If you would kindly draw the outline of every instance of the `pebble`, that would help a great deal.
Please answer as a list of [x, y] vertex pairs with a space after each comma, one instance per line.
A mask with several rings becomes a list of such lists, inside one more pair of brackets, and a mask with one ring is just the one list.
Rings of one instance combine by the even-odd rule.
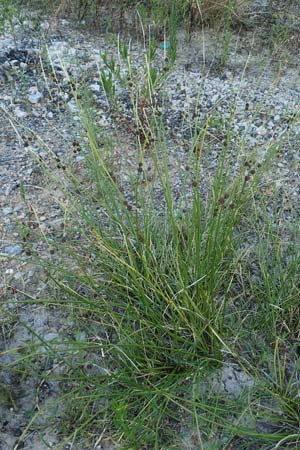
[[32, 116], [36, 117], [38, 118], [43, 116], [43, 114], [44, 116], [43, 111], [35, 109], [35, 110], [32, 111]]
[[15, 280], [19, 280], [24, 278], [24, 274], [22, 272], [18, 272], [14, 275], [14, 278]]
[[2, 209], [2, 213], [6, 216], [7, 215], [12, 214], [13, 210], [14, 209], [10, 207], [6, 207]]
[[101, 91], [101, 87], [100, 84], [96, 83], [90, 85], [91, 90], [95, 92], [99, 92]]
[[24, 209], [24, 205], [23, 204], [19, 204], [14, 207], [14, 211], [17, 212], [23, 209]]
[[16, 256], [22, 253], [23, 251], [23, 250], [22, 246], [18, 245], [13, 245], [9, 246], [5, 246], [3, 250], [4, 250], [4, 253], [10, 256]]
[[50, 341], [59, 339], [59, 335], [57, 333], [51, 332], [43, 336], [44, 340], [50, 342]]
[[36, 88], [30, 88], [29, 91], [30, 91], [30, 95], [28, 97], [29, 102], [32, 104], [36, 104], [40, 102], [40, 101], [43, 97], [42, 93]]
[[22, 110], [20, 107], [18, 107], [14, 109], [14, 115], [18, 118], [23, 118], [27, 117], [27, 112]]
[[67, 103], [69, 108], [71, 112], [78, 112], [78, 108], [74, 100], [73, 99], [71, 100]]

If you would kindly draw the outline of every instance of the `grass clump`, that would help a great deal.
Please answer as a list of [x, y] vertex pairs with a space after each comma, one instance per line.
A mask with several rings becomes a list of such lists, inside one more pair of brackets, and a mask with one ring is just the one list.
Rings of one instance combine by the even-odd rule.
[[[66, 386], [69, 403], [78, 405], [75, 409], [63, 400], [62, 412], [64, 431], [78, 437], [96, 427], [101, 429], [109, 424], [109, 434], [122, 441], [122, 448], [180, 448], [180, 444], [174, 440], [174, 428], [196, 427], [198, 442], [209, 440], [209, 435], [199, 430], [212, 423], [224, 432], [229, 442], [237, 431], [246, 438], [252, 432], [231, 422], [231, 416], [239, 413], [243, 401], [233, 404], [220, 393], [213, 395], [209, 402], [204, 390], [193, 396], [191, 384], [202, 386], [232, 357], [248, 374], [253, 369], [238, 354], [234, 341], [236, 332], [231, 328], [230, 309], [243, 292], [236, 293], [234, 280], [244, 259], [241, 236], [245, 239], [247, 232], [246, 214], [256, 210], [253, 198], [275, 148], [270, 146], [266, 159], [250, 177], [246, 164], [237, 163], [232, 173], [230, 150], [231, 134], [229, 125], [219, 156], [214, 177], [203, 187], [200, 175], [211, 117], [206, 120], [193, 137], [187, 156], [190, 166], [181, 173], [181, 192], [178, 199], [170, 170], [169, 149], [171, 142], [160, 115], [152, 110], [151, 133], [154, 138], [149, 145], [137, 139], [135, 170], [128, 174], [128, 180], [124, 183], [122, 170], [113, 172], [104, 156], [110, 154], [112, 143], [106, 150], [98, 146], [92, 108], [78, 103], [86, 140], [88, 186], [82, 186], [80, 181], [65, 165], [62, 185], [55, 181], [68, 200], [68, 214], [72, 219], [67, 244], [47, 237], [47, 244], [64, 256], [62, 263], [54, 262], [47, 265], [48, 274], [60, 291], [59, 297], [49, 300], [51, 304], [63, 306], [77, 322], [84, 338], [64, 343], [62, 354], [56, 344], [55, 355], [67, 369], [67, 374], [57, 378]], [[265, 432], [263, 439], [271, 442], [275, 438]], [[150, 179], [147, 173], [147, 165], [154, 167]], [[288, 438], [281, 431], [277, 440]]]

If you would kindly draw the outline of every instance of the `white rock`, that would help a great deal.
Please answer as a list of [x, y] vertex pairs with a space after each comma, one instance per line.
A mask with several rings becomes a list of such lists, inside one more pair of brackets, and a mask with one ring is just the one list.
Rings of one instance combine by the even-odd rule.
[[75, 56], [76, 54], [76, 49], [72, 48], [68, 50], [68, 55], [71, 56]]
[[42, 22], [40, 25], [40, 28], [44, 31], [48, 31], [50, 27], [50, 26], [49, 22], [45, 21], [46, 22]]
[[24, 276], [21, 272], [17, 272], [14, 276], [15, 281], [16, 280], [19, 280], [23, 278]]
[[43, 112], [39, 110], [36, 110], [36, 109], [32, 111], [32, 115], [36, 117], [41, 117], [43, 114]]
[[14, 110], [14, 114], [16, 117], [22, 119], [20, 118], [25, 118], [27, 116], [27, 112], [22, 110], [20, 107], [16, 107]]
[[100, 92], [101, 88], [100, 89], [100, 84], [96, 83], [92, 84], [91, 83], [90, 87], [92, 91], [96, 92]]
[[71, 112], [78, 112], [78, 108], [74, 100], [73, 99], [67, 103], [69, 108]]
[[56, 340], [60, 337], [59, 336], [58, 334], [53, 332], [50, 332], [43, 337], [45, 341], [48, 341], [49, 342], [53, 340]]
[[108, 119], [104, 118], [103, 118], [99, 120], [98, 119], [97, 124], [103, 127], [108, 127], [110, 124]]
[[36, 104], [40, 102], [40, 101], [43, 97], [42, 93], [36, 88], [34, 87], [29, 89], [30, 93], [28, 97], [29, 102], [32, 104]]
[[4, 215], [8, 215], [12, 213], [13, 211], [14, 210], [10, 207], [4, 207], [2, 211]]
[[18, 245], [12, 245], [4, 247], [4, 253], [7, 255], [11, 256], [15, 256], [20, 254], [24, 251], [23, 250], [22, 246]]

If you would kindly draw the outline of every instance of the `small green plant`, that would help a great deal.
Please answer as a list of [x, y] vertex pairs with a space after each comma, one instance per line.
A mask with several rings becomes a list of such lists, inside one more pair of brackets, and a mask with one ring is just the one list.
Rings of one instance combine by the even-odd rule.
[[0, 335], [2, 340], [5, 341], [13, 334], [17, 324], [18, 324], [18, 317], [16, 313], [14, 312], [10, 312], [4, 305], [0, 305]]
[[16, 23], [22, 24], [23, 20], [22, 19], [22, 13], [20, 9], [17, 1], [7, 0], [1, 0], [0, 7], [0, 31], [2, 32], [8, 27], [12, 32], [14, 34], [15, 27]]
[[[298, 337], [300, 333], [299, 307], [297, 300], [300, 295], [300, 280], [298, 274], [298, 267], [300, 263], [299, 254], [297, 250], [297, 241], [299, 233], [299, 224], [295, 221], [292, 230], [283, 230], [281, 225], [276, 225], [269, 223], [265, 223], [264, 228], [260, 227], [259, 243], [257, 248], [259, 265], [257, 269], [261, 275], [259, 284], [249, 277], [251, 285], [251, 291], [260, 299], [259, 308], [260, 313], [264, 316], [264, 325], [265, 329], [268, 333], [268, 338], [272, 341], [275, 339], [279, 331], [287, 337], [292, 338]], [[284, 242], [282, 239], [283, 232], [290, 235], [289, 242]]]
[[[148, 48], [145, 55], [145, 64], [144, 69], [146, 77], [146, 92], [145, 94], [151, 101], [154, 90], [161, 87], [166, 79], [170, 66], [167, 62], [162, 69], [163, 70], [159, 70], [155, 65], [155, 59], [157, 52], [157, 40], [152, 36], [150, 40]], [[175, 57], [177, 56], [173, 55]]]
[[176, 2], [177, 1], [173, 0], [171, 9], [169, 23], [170, 21], [169, 29], [170, 27], [170, 46], [169, 53], [170, 63], [173, 65], [176, 59], [177, 47], [177, 40], [176, 38], [178, 14], [176, 7]]
[[12, 391], [14, 390], [6, 385], [8, 384], [2, 383], [0, 380], [0, 407], [5, 407], [3, 406], [10, 407], [15, 407], [16, 405], [15, 400], [15, 392]]
[[271, 26], [270, 34], [269, 36], [271, 47], [273, 54], [278, 53], [284, 52], [288, 43], [291, 38], [292, 34], [291, 28], [286, 24], [282, 22], [279, 18], [275, 16], [274, 21], [274, 22]]
[[157, 40], [152, 35], [149, 45], [147, 58], [150, 65], [151, 65], [152, 61], [153, 62], [157, 52]]
[[100, 79], [101, 83], [109, 101], [110, 102], [114, 101], [116, 91], [114, 78], [113, 77], [113, 73], [102, 68], [100, 70]]
[[116, 71], [116, 62], [114, 58], [112, 56], [109, 60], [107, 52], [101, 52], [100, 55], [106, 67], [111, 73], [115, 73]]
[[154, 24], [154, 25], [158, 25], [164, 29], [167, 25], [168, 17], [169, 15], [170, 1], [162, 2], [158, 0], [151, 0], [150, 9], [151, 18]]
[[227, 0], [226, 6], [225, 9], [225, 26], [223, 36], [223, 46], [222, 61], [222, 65], [224, 65], [225, 66], [228, 62], [229, 57], [230, 53], [230, 45], [232, 34], [231, 27], [232, 17], [235, 0]]
[[118, 51], [124, 61], [127, 62], [130, 58], [130, 50], [129, 46], [126, 41], [123, 41], [118, 38], [117, 43], [117, 45]]

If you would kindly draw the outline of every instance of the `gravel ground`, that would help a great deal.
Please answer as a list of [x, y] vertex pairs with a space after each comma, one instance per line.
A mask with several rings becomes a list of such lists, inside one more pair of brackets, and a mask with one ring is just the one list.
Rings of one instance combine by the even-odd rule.
[[[93, 93], [98, 112], [97, 121], [107, 133], [118, 133], [119, 141], [114, 150], [114, 163], [135, 171], [134, 138], [125, 130], [132, 117], [127, 93], [121, 87], [117, 88], [121, 117], [125, 118], [125, 126], [113, 120], [105, 94], [99, 82], [97, 65], [102, 65], [99, 50], [116, 54], [115, 46], [102, 37], [73, 29], [67, 21], [59, 21], [56, 29], [41, 36], [29, 28], [26, 32], [16, 31], [14, 37], [8, 33], [0, 36], [0, 206], [1, 212], [0, 235], [0, 295], [3, 302], [0, 311], [0, 348], [5, 351], [30, 341], [30, 333], [20, 324], [20, 320], [49, 342], [72, 331], [72, 324], [66, 321], [60, 311], [46, 309], [40, 306], [30, 306], [15, 302], [25, 298], [24, 292], [39, 296], [47, 292], [47, 277], [43, 270], [34, 266], [19, 229], [23, 222], [44, 231], [64, 234], [64, 220], [59, 209], [49, 199], [38, 161], [32, 155], [38, 156], [59, 175], [59, 169], [53, 163], [53, 154], [61, 160], [72, 157], [75, 168], [79, 167], [85, 153], [74, 154], [74, 140], [80, 139], [78, 110], [72, 96], [72, 89], [66, 73], [77, 83], [86, 83]], [[175, 184], [180, 192], [180, 180], [175, 178], [186, 164], [186, 154], [183, 144], [191, 141], [190, 119], [199, 124], [213, 111], [216, 119], [209, 130], [214, 146], [208, 159], [203, 177], [213, 174], [218, 154], [234, 102], [235, 114], [232, 123], [232, 153], [239, 147], [243, 149], [238, 158], [244, 158], [251, 149], [258, 148], [257, 161], [263, 158], [269, 145], [285, 133], [285, 138], [270, 176], [281, 190], [286, 218], [292, 220], [291, 212], [299, 211], [299, 179], [300, 157], [298, 142], [299, 124], [290, 135], [288, 130], [298, 113], [300, 96], [300, 77], [297, 65], [289, 54], [289, 61], [279, 75], [276, 64], [260, 40], [253, 42], [251, 33], [236, 37], [238, 49], [229, 61], [236, 61], [221, 72], [218, 68], [219, 55], [217, 50], [215, 33], [207, 31], [205, 35], [205, 55], [203, 51], [203, 34], [194, 35], [188, 45], [180, 35], [176, 68], [168, 75], [164, 100], [166, 109], [164, 120], [170, 132], [171, 139], [170, 152], [174, 154], [172, 171]], [[56, 396], [58, 386], [41, 386], [41, 380], [29, 379], [20, 384], [11, 374], [4, 372], [0, 377], [0, 386], [13, 385], [18, 394], [12, 404], [0, 406], [0, 450], [12, 450], [37, 405], [42, 405]], [[245, 384], [250, 387], [253, 382], [230, 366], [224, 369], [221, 378], [227, 392], [235, 393]], [[54, 433], [43, 436], [49, 445], [44, 445], [35, 431], [31, 429], [28, 437], [18, 448], [41, 450], [59, 442], [62, 437]], [[140, 44], [133, 42], [131, 48], [134, 64], [141, 60], [143, 49]], [[22, 199], [19, 189], [26, 186], [26, 200], [30, 207], [30, 214]], [[35, 244], [41, 255], [48, 253], [43, 242]], [[164, 58], [164, 51], [158, 48], [158, 68]], [[89, 448], [113, 448], [110, 444], [100, 443]], [[46, 48], [55, 70], [55, 77], [45, 53]], [[4, 352], [3, 364], [12, 358]], [[47, 32], [49, 23], [44, 22], [42, 28]], [[14, 301], [14, 305], [4, 306], [9, 301]], [[192, 443], [183, 446], [192, 449]]]

